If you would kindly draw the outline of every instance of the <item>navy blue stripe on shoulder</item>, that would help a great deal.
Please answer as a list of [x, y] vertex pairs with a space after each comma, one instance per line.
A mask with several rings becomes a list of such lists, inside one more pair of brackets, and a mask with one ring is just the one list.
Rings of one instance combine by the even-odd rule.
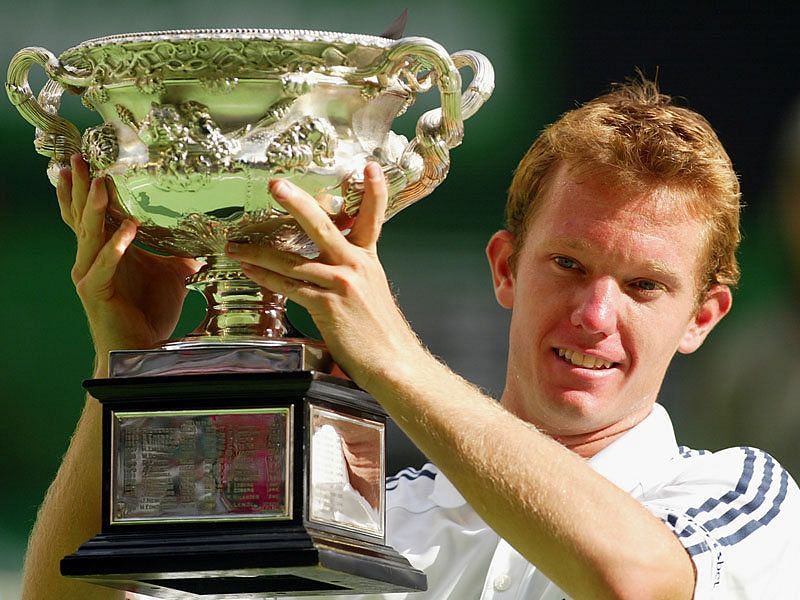
[[[719, 543], [729, 546], [742, 541], [759, 528], [770, 523], [779, 512], [788, 492], [789, 482], [788, 473], [766, 452], [742, 446], [743, 461], [739, 478], [733, 489], [718, 497], [709, 498], [697, 507], [690, 509], [685, 513], [709, 533], [716, 531], [724, 535], [718, 538]], [[690, 536], [692, 532], [688, 526], [684, 531], [679, 533], [680, 537]], [[764, 513], [757, 518], [754, 513]]]
[[710, 548], [706, 542], [704, 541], [686, 548], [686, 550], [691, 557], [710, 551]]
[[405, 468], [396, 475], [386, 479], [386, 487], [387, 491], [394, 489], [399, 483], [400, 479], [405, 479], [411, 481], [415, 480], [421, 477], [424, 477], [435, 481], [436, 472], [425, 468], [420, 469], [410, 468]]
[[778, 495], [775, 497], [769, 510], [764, 516], [758, 519], [752, 519], [747, 522], [738, 530], [732, 534], [724, 537], [719, 540], [723, 545], [733, 545], [743, 540], [757, 529], [770, 523], [779, 512], [782, 504], [787, 494], [789, 477], [786, 470], [780, 469], [781, 473], [780, 478], [780, 486]]
[[713, 550], [711, 546], [717, 546], [716, 541], [708, 536], [707, 532], [702, 531], [697, 527], [693, 523], [689, 518], [682, 514], [669, 513], [662, 517], [665, 521], [679, 538], [683, 538], [682, 543], [689, 555], [693, 557]]
[[695, 508], [690, 509], [686, 513], [693, 518], [702, 513], [710, 511], [721, 504], [729, 504], [746, 493], [753, 476], [756, 457], [755, 452], [751, 449], [745, 448], [745, 458], [741, 475], [734, 489], [728, 492], [719, 498], [710, 498], [701, 505]]
[[684, 458], [689, 458], [697, 456], [702, 456], [711, 454], [711, 452], [707, 450], [701, 449], [697, 450], [684, 446], [679, 446], [678, 449], [680, 456]]

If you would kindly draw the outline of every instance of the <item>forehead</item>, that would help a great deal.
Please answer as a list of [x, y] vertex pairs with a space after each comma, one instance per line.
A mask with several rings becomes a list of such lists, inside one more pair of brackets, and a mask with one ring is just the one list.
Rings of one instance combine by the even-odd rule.
[[705, 246], [707, 227], [706, 221], [694, 213], [692, 197], [686, 193], [663, 186], [646, 189], [638, 187], [611, 184], [605, 177], [571, 173], [565, 165], [560, 165], [554, 175], [529, 225], [526, 242], [556, 242], [579, 251], [598, 251], [610, 259], [618, 260], [635, 258], [652, 262], [670, 263], [677, 262], [688, 268], [691, 275], [695, 275]]
[[606, 211], [622, 218], [627, 214], [643, 216], [653, 220], [676, 221], [699, 220], [697, 196], [679, 185], [671, 186], [657, 182], [649, 185], [640, 181], [628, 181], [612, 171], [590, 166], [572, 167], [569, 163], [562, 161], [554, 169], [542, 197], [537, 200], [539, 204], [536, 211], [542, 211], [549, 205], [555, 205], [556, 210], [576, 209], [585, 204], [596, 211]]

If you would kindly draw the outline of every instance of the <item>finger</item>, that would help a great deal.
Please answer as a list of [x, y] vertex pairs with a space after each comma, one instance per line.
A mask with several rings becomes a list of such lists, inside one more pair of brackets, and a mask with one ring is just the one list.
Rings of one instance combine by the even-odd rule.
[[264, 288], [285, 296], [290, 300], [308, 309], [315, 305], [324, 291], [314, 284], [288, 277], [250, 263], [241, 263], [242, 270], [247, 277]]
[[272, 195], [297, 221], [301, 227], [315, 243], [320, 251], [320, 257], [325, 261], [336, 263], [342, 262], [346, 255], [349, 244], [344, 237], [325, 212], [311, 196], [290, 182], [283, 180], [270, 180], [269, 188]]
[[89, 175], [87, 163], [82, 159], [81, 155], [76, 153], [72, 155], [70, 159], [72, 171], [72, 207], [73, 223], [77, 226], [85, 205], [89, 188]]
[[310, 260], [294, 253], [282, 251], [266, 246], [229, 242], [226, 247], [226, 253], [232, 258], [279, 274], [289, 278], [312, 283], [318, 286], [328, 288], [332, 287], [333, 276], [332, 267], [323, 263]]
[[351, 243], [364, 248], [374, 249], [377, 243], [385, 217], [388, 200], [388, 189], [384, 174], [379, 164], [371, 162], [366, 165], [364, 172], [364, 194], [357, 217], [350, 233], [347, 238]]
[[134, 240], [136, 233], [136, 225], [131, 221], [126, 219], [99, 252], [91, 266], [82, 279], [76, 283], [78, 291], [82, 298], [105, 296], [110, 295], [113, 291], [113, 280], [118, 266], [126, 251]]
[[99, 253], [105, 244], [105, 215], [108, 197], [104, 178], [99, 178], [92, 181], [82, 215], [77, 228], [78, 243], [75, 266], [76, 273], [79, 278], [90, 269]]
[[72, 176], [70, 168], [64, 168], [60, 170], [56, 191], [61, 217], [64, 222], [74, 231], [74, 225], [73, 223], [71, 189], [72, 185]]

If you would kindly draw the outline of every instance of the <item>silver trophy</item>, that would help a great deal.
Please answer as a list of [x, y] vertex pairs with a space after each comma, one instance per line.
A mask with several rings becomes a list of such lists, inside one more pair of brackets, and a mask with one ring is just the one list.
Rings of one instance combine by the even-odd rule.
[[[266, 244], [303, 254], [313, 254], [315, 246], [268, 192], [268, 179], [287, 178], [320, 200], [322, 207], [344, 228], [357, 212], [363, 193], [363, 168], [367, 161], [377, 161], [383, 168], [391, 192], [386, 219], [430, 193], [448, 175], [450, 149], [462, 143], [463, 120], [475, 113], [493, 91], [493, 69], [485, 57], [469, 50], [450, 55], [437, 43], [417, 36], [394, 40], [372, 36], [296, 30], [189, 30], [111, 36], [84, 42], [57, 57], [43, 48], [26, 48], [17, 53], [9, 66], [7, 92], [20, 113], [37, 128], [35, 143], [37, 151], [52, 158], [48, 173], [53, 184], [73, 153], [82, 152], [95, 176], [108, 175], [114, 184], [109, 213], [113, 221], [132, 216], [139, 224], [138, 242], [169, 255], [197, 258], [207, 263], [186, 285], [205, 294], [209, 310], [203, 323], [182, 342], [195, 345], [213, 342], [256, 344], [271, 347], [287, 333], [283, 298], [252, 283], [224, 253], [225, 242], [231, 239]], [[421, 115], [412, 141], [391, 131], [392, 120], [410, 108], [418, 93], [438, 87], [442, 106]], [[101, 115], [104, 123], [81, 132], [57, 113], [64, 90], [79, 94], [84, 104]], [[36, 99], [28, 84], [28, 71], [34, 63], [43, 67], [50, 78]], [[459, 68], [470, 67], [476, 76], [463, 93]]]
[[[436, 42], [416, 36], [399, 39], [303, 30], [213, 29], [115, 35], [83, 42], [57, 56], [42, 47], [24, 48], [13, 57], [8, 70], [7, 94], [22, 116], [36, 127], [35, 149], [51, 159], [47, 174], [54, 184], [72, 154], [80, 151], [94, 175], [112, 180], [108, 217], [113, 224], [131, 217], [140, 224], [136, 242], [161, 253], [198, 259], [205, 264], [186, 284], [207, 298], [207, 317], [193, 333], [157, 348], [111, 352], [109, 377], [84, 384], [104, 405], [103, 532], [61, 563], [64, 574], [165, 598], [188, 592], [222, 596], [405, 591], [424, 589], [424, 576], [384, 543], [384, 413], [369, 396], [345, 382], [323, 375], [330, 361], [321, 342], [288, 337], [284, 298], [253, 283], [223, 251], [229, 239], [266, 245], [312, 257], [317, 251], [312, 241], [268, 192], [269, 179], [287, 178], [314, 197], [342, 231], [349, 229], [364, 194], [363, 170], [368, 160], [380, 163], [390, 189], [386, 220], [432, 191], [448, 175], [450, 149], [462, 143], [464, 122], [492, 95], [494, 74], [489, 60], [472, 50], [450, 54]], [[438, 88], [442, 107], [423, 113], [411, 141], [391, 130], [393, 120], [414, 104], [417, 94]], [[83, 132], [57, 114], [64, 91], [80, 95], [84, 106], [100, 114], [104, 122]], [[36, 97], [27, 78], [32, 65], [41, 66], [50, 78]], [[355, 474], [348, 461], [357, 451], [371, 454], [366, 471]], [[459, 68], [471, 68], [475, 77], [463, 91]]]

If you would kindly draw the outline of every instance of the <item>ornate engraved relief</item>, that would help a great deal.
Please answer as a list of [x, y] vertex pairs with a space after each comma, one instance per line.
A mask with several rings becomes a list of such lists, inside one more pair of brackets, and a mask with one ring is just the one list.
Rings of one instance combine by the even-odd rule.
[[222, 95], [230, 93], [238, 84], [239, 78], [227, 75], [223, 72], [218, 70], [200, 78], [200, 84], [208, 91], [213, 94], [217, 94]]
[[[285, 99], [278, 102], [251, 128], [240, 129], [225, 136], [211, 117], [209, 108], [192, 100], [177, 105], [153, 103], [151, 110], [141, 122], [137, 123], [131, 111], [122, 105], [114, 106], [120, 121], [136, 130], [141, 141], [147, 146], [149, 159], [146, 164], [130, 167], [134, 172], [146, 169], [154, 179], [154, 185], [160, 189], [170, 191], [199, 190], [208, 184], [214, 174], [222, 172], [232, 173], [244, 171], [254, 164], [263, 164], [275, 173], [304, 172], [311, 166], [328, 167], [333, 165], [337, 139], [335, 128], [324, 118], [305, 116], [277, 132], [269, 129], [287, 115], [294, 100]], [[83, 143], [84, 152], [97, 170], [108, 169], [117, 159], [119, 150], [116, 133], [111, 124], [87, 130]], [[236, 158], [243, 143], [261, 143], [264, 158], [247, 161]]]
[[365, 100], [368, 101], [372, 100], [380, 95], [383, 90], [380, 85], [374, 82], [365, 81], [362, 86], [360, 92], [361, 97]]
[[296, 98], [310, 91], [312, 86], [305, 75], [301, 73], [289, 73], [281, 77], [281, 81], [284, 95], [290, 97]]
[[201, 213], [192, 213], [178, 220], [175, 226], [168, 229], [151, 226], [141, 228], [136, 239], [143, 244], [177, 255], [197, 257], [212, 255], [223, 255], [226, 243], [230, 240], [234, 240], [271, 246], [280, 250], [311, 256], [318, 252], [314, 243], [292, 217], [270, 208], [248, 211], [227, 219]]
[[117, 159], [119, 151], [119, 146], [116, 132], [113, 126], [107, 122], [102, 125], [97, 127], [87, 129], [83, 134], [81, 151], [84, 157], [86, 158], [94, 173], [102, 172], [113, 164]]
[[237, 229], [239, 224], [235, 222], [226, 222], [226, 220], [199, 213], [192, 213], [181, 219], [168, 240], [174, 242], [177, 247], [185, 247], [187, 243], [191, 245], [199, 244], [203, 247], [221, 253], [229, 236]]
[[163, 79], [164, 79], [160, 69], [157, 69], [151, 72], [145, 72], [136, 77], [135, 84], [138, 90], [145, 95], [155, 96], [159, 98], [163, 95], [166, 89]]
[[212, 173], [229, 166], [237, 145], [235, 141], [227, 139], [212, 119], [207, 107], [194, 101], [189, 101], [176, 105], [154, 103], [151, 110], [142, 122], [139, 131], [139, 137], [148, 147], [150, 160], [148, 167], [156, 176], [155, 185], [161, 189], [186, 191], [199, 189], [207, 184]]
[[96, 110], [97, 105], [101, 105], [109, 100], [109, 96], [106, 88], [102, 85], [92, 85], [82, 95], [81, 100], [84, 106], [92, 110]]
[[331, 69], [350, 66], [348, 56], [332, 44], [317, 52], [309, 52], [308, 45], [288, 43], [280, 40], [215, 40], [211, 39], [155, 40], [136, 40], [134, 36], [129, 42], [104, 45], [85, 44], [65, 52], [62, 58], [68, 65], [85, 74], [93, 84], [99, 86], [133, 80], [141, 92], [150, 95], [160, 95], [164, 90], [163, 80], [174, 77], [198, 79], [211, 90], [228, 91], [237, 84], [239, 73], [260, 72], [265, 74], [318, 71], [326, 72]]
[[187, 278], [185, 282], [187, 286], [213, 282], [218, 281], [248, 281], [247, 276], [240, 270], [206, 270], [204, 269]]
[[270, 142], [265, 151], [266, 159], [276, 173], [291, 171], [304, 172], [312, 165], [324, 167], [333, 165], [336, 142], [336, 133], [332, 125], [325, 119], [314, 117], [305, 117], [293, 123]]
[[135, 119], [134, 113], [124, 106], [120, 104], [115, 104], [115, 110], [121, 122], [126, 125], [133, 129], [138, 130], [139, 126]]
[[348, 66], [348, 57], [334, 46], [328, 46], [321, 54], [321, 56], [327, 66]]
[[272, 125], [287, 115], [295, 101], [295, 98], [286, 98], [279, 101], [272, 105], [263, 117], [255, 124], [254, 129], [264, 128]]
[[232, 139], [240, 139], [244, 142], [260, 143], [259, 141], [269, 139], [269, 132], [264, 131], [288, 115], [289, 112], [296, 99], [294, 98], [285, 98], [274, 103], [256, 123], [247, 125], [236, 130], [228, 133], [227, 136]]

